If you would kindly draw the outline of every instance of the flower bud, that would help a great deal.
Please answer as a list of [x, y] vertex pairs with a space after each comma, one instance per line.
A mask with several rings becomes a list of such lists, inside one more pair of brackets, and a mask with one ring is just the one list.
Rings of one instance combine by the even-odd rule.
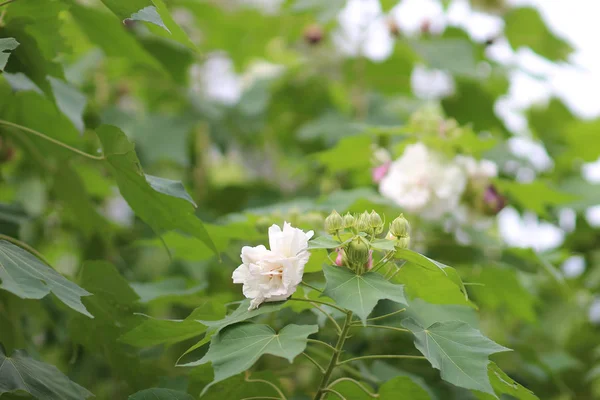
[[373, 182], [379, 184], [383, 179], [388, 172], [390, 168], [391, 164], [391, 162], [387, 162], [383, 164], [376, 167], [372, 169], [371, 174]]
[[361, 214], [360, 214], [356, 220], [354, 225], [355, 229], [359, 232], [369, 232], [372, 230], [371, 225], [370, 218], [370, 214], [366, 211]]
[[348, 213], [343, 217], [344, 224], [344, 228], [349, 229], [350, 229], [354, 226], [355, 220], [355, 218], [352, 214]]
[[505, 197], [498, 192], [493, 185], [489, 185], [486, 189], [483, 195], [483, 204], [484, 214], [492, 216], [498, 214], [506, 205], [506, 201]]
[[315, 45], [322, 41], [324, 35], [323, 30], [319, 25], [314, 24], [305, 28], [304, 34], [304, 38], [306, 42], [312, 45]]
[[337, 254], [335, 261], [335, 264], [338, 266], [342, 266], [347, 265], [348, 260], [345, 252], [342, 248], [338, 248], [337, 250], [336, 248]]
[[370, 227], [373, 228], [374, 232], [378, 234], [382, 232], [384, 224], [379, 214], [373, 210], [372, 211], [369, 215], [369, 217]]
[[373, 250], [369, 250], [369, 253], [367, 262], [365, 265], [365, 269], [368, 271], [372, 269], [373, 267], [373, 258], [372, 253], [373, 255]]
[[352, 269], [356, 271], [362, 271], [363, 266], [368, 263], [369, 253], [369, 247], [366, 241], [361, 237], [357, 237], [349, 243], [347, 250], [347, 255], [349, 264]]
[[399, 237], [396, 242], [395, 247], [398, 249], [405, 249], [409, 248], [410, 242], [410, 237], [408, 236], [404, 236], [406, 237]]
[[340, 214], [336, 211], [334, 210], [325, 220], [325, 229], [328, 233], [332, 234], [337, 232], [342, 229], [343, 229], [344, 221]]
[[409, 223], [403, 215], [404, 214], [400, 214], [397, 218], [393, 220], [390, 226], [389, 230], [392, 235], [398, 238], [403, 237], [409, 236], [410, 232], [410, 227]]

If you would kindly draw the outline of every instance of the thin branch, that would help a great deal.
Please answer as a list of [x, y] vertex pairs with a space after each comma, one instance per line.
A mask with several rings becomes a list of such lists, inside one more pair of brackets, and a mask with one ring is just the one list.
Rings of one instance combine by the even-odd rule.
[[280, 400], [280, 398], [274, 397], [264, 397], [258, 396], [260, 397], [248, 397], [241, 400]]
[[344, 313], [348, 313], [346, 312], [348, 311], [338, 306], [331, 303], [321, 301], [317, 300], [304, 299], [298, 298], [293, 298], [293, 297], [288, 299], [288, 301], [300, 301], [312, 303], [316, 303], [328, 306], [336, 309]]
[[7, 0], [5, 1], [1, 3], [0, 2], [0, 7], [1, 7], [8, 4], [13, 2], [17, 0]]
[[0, 125], [4, 125], [12, 127], [27, 132], [44, 139], [50, 142], [67, 149], [87, 158], [100, 161], [105, 160], [105, 156], [97, 156], [89, 154], [78, 149], [74, 147], [68, 145], [46, 135], [40, 132], [27, 127], [4, 120], [0, 120]]
[[245, 381], [251, 383], [262, 383], [266, 384], [270, 386], [277, 392], [280, 397], [281, 398], [277, 400], [287, 400], [286, 397], [280, 389], [274, 384], [273, 383], [266, 380], [258, 379], [250, 379], [250, 374], [247, 370], [246, 372]]
[[324, 393], [328, 393], [327, 392], [335, 394], [339, 399], [343, 400], [347, 400], [342, 394], [332, 389], [324, 389], [320, 392]]
[[378, 394], [372, 393], [363, 385], [359, 382], [354, 379], [346, 377], [343, 377], [336, 380], [330, 384], [326, 389], [330, 389], [338, 383], [345, 381], [351, 382], [358, 386], [359, 388], [369, 396], [373, 398], [378, 398], [379, 396]]
[[339, 362], [338, 365], [342, 365], [343, 364], [355, 361], [367, 359], [427, 359], [423, 356], [400, 355], [371, 355], [367, 356], [363, 356], [352, 358]]
[[306, 340], [310, 343], [315, 343], [323, 345], [334, 351], [337, 350], [333, 346], [323, 341], [318, 340], [314, 339], [308, 339]]
[[317, 288], [316, 287], [309, 284], [304, 281], [301, 281], [301, 284], [312, 289], [321, 293], [323, 293], [323, 291]]
[[336, 328], [338, 334], [341, 333], [341, 328], [339, 325], [331, 315], [326, 311], [315, 303], [311, 301], [311, 305], [321, 312], [333, 323]]
[[310, 361], [319, 369], [321, 373], [325, 373], [325, 369], [315, 360], [305, 352], [301, 353], [303, 355]]
[[0, 239], [2, 239], [10, 242], [26, 250], [34, 255], [41, 260], [46, 264], [51, 267], [51, 264], [44, 258], [42, 254], [29, 245], [19, 240], [3, 234], [0, 234]]
[[398, 310], [391, 313], [386, 314], [381, 316], [370, 318], [367, 319], [367, 321], [374, 321], [386, 318], [403, 312], [407, 309], [405, 308]]
[[411, 332], [407, 329], [394, 327], [383, 325], [374, 325], [366, 324], [368, 325], [355, 324], [357, 325], [353, 325], [353, 327], [362, 327], [369, 328], [384, 329], [396, 331], [401, 332]]

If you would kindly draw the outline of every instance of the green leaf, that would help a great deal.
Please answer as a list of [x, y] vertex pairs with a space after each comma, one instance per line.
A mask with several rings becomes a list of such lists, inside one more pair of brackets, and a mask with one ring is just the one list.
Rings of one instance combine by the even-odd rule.
[[453, 38], [451, 39], [441, 39], [423, 40], [415, 41], [410, 43], [413, 49], [425, 62], [429, 67], [448, 71], [452, 74], [457, 75], [468, 75], [473, 76], [476, 72], [476, 66], [473, 46], [469, 41], [464, 39]]
[[460, 321], [464, 322], [477, 329], [479, 327], [479, 323], [477, 311], [472, 307], [459, 304], [435, 304], [429, 303], [419, 298], [409, 301], [409, 306], [406, 311], [406, 316], [415, 319], [421, 326], [429, 326], [437, 322]]
[[25, 350], [15, 350], [10, 357], [6, 356], [4, 349], [0, 344], [0, 394], [18, 392], [24, 392], [28, 393], [35, 398], [41, 400], [80, 400], [95, 396], [85, 389], [72, 381], [59, 370], [55, 366], [38, 361], [30, 357]]
[[[488, 365], [488, 376], [495, 393], [498, 396], [507, 395], [519, 400], [540, 400], [535, 394], [512, 379], [494, 363], [490, 362]], [[478, 392], [476, 394], [477, 398], [481, 400], [492, 400], [496, 398], [489, 394]]]
[[367, 318], [379, 300], [388, 299], [403, 304], [407, 304], [404, 294], [403, 285], [397, 285], [387, 281], [381, 275], [371, 272], [366, 273], [362, 275], [358, 275], [346, 268], [340, 267], [327, 266], [323, 268], [325, 276], [326, 285], [323, 295], [327, 296], [335, 300], [336, 304], [342, 307], [350, 310], [357, 314], [365, 324]]
[[152, 30], [153, 26], [147, 26], [151, 31], [159, 36], [174, 40], [183, 45], [195, 51], [196, 47], [191, 41], [180, 26], [173, 20], [163, 0], [135, 0], [131, 1], [111, 0], [102, 0], [102, 2], [122, 20], [128, 19], [145, 22], [161, 28]]
[[163, 320], [150, 317], [145, 321], [119, 338], [121, 342], [137, 347], [149, 347], [163, 344], [168, 346], [173, 344], [199, 335], [205, 332], [206, 326], [196, 320], [214, 317], [223, 317], [225, 314], [225, 307], [221, 304], [211, 301], [206, 301], [203, 305], [197, 308], [184, 320]]
[[192, 204], [195, 207], [197, 207], [196, 203], [193, 200], [180, 181], [177, 181], [164, 178], [157, 177], [146, 174], [145, 175], [146, 180], [152, 188], [158, 192], [185, 200]]
[[332, 148], [318, 153], [314, 155], [316, 160], [327, 167], [332, 172], [338, 172], [348, 170], [366, 169], [370, 167], [370, 154], [367, 150], [371, 144], [371, 137], [364, 135], [357, 135], [344, 138], [341, 140]]
[[153, 388], [140, 391], [128, 397], [128, 400], [194, 400], [194, 397], [184, 392], [169, 389], [161, 388]]
[[135, 67], [141, 66], [160, 73], [166, 76], [168, 73], [160, 63], [153, 57], [136, 41], [134, 37], [126, 32], [121, 21], [113, 15], [76, 4], [72, 4], [69, 10], [78, 26], [94, 45], [99, 46], [108, 57], [116, 57], [125, 60]]
[[398, 249], [395, 254], [395, 257], [401, 259], [408, 261], [427, 269], [434, 273], [440, 271], [452, 282], [456, 285], [463, 294], [466, 300], [468, 300], [467, 293], [463, 282], [455, 269], [442, 263], [431, 259], [421, 254], [408, 249]]
[[15, 49], [19, 46], [19, 42], [18, 42], [13, 38], [0, 38], [0, 71], [3, 71], [8, 61], [11, 51]]
[[398, 376], [384, 383], [379, 390], [380, 400], [396, 400], [400, 393], [408, 399], [415, 400], [430, 400], [431, 398], [426, 390], [407, 376]]
[[489, 310], [500, 310], [504, 308], [508, 315], [516, 317], [529, 322], [534, 322], [536, 318], [535, 309], [534, 310], [535, 297], [525, 289], [519, 281], [514, 269], [494, 267], [488, 265], [480, 270], [480, 275], [473, 275], [473, 281], [484, 285], [483, 286], [475, 285], [471, 287], [471, 292], [475, 296], [477, 303]]
[[505, 26], [504, 32], [512, 48], [516, 50], [522, 47], [528, 47], [541, 56], [553, 61], [566, 61], [568, 56], [573, 49], [567, 42], [553, 34], [548, 28], [537, 10], [532, 7], [514, 8], [508, 12], [504, 18]]
[[124, 133], [117, 128], [112, 126], [103, 125], [96, 131], [103, 145], [105, 157], [113, 172], [121, 193], [131, 207], [138, 216], [160, 234], [164, 231], [180, 230], [201, 240], [217, 254], [217, 250], [201, 221], [194, 214], [194, 207], [180, 190], [173, 192], [173, 184], [168, 185], [168, 191], [162, 183], [159, 187], [162, 191], [157, 191], [148, 181], [142, 170], [133, 145], [127, 138]]
[[494, 394], [488, 375], [487, 368], [490, 361], [487, 356], [499, 352], [509, 351], [509, 349], [499, 345], [482, 335], [480, 331], [473, 328], [463, 321], [452, 321], [436, 323], [426, 328], [409, 318], [402, 322], [402, 326], [410, 330], [415, 336], [415, 347], [429, 360], [433, 367], [440, 370], [442, 379], [460, 387], [478, 390], [490, 394]]
[[390, 240], [384, 239], [377, 239], [370, 243], [370, 245], [373, 249], [385, 251], [394, 251], [395, 249], [395, 242]]
[[542, 216], [547, 216], [547, 207], [564, 204], [577, 199], [577, 195], [561, 192], [555, 189], [547, 182], [537, 180], [530, 183], [521, 183], [497, 178], [494, 182], [499, 191], [505, 194], [526, 209], [530, 210]]
[[213, 384], [249, 369], [262, 355], [269, 354], [287, 359], [291, 363], [297, 355], [303, 352], [306, 347], [308, 336], [318, 331], [318, 325], [287, 325], [277, 333], [269, 326], [245, 323], [233, 326], [223, 330], [215, 336], [213, 336], [209, 350], [199, 363], [211, 362], [214, 370]]
[[[254, 317], [271, 312], [279, 311], [285, 303], [283, 302], [278, 302], [264, 303], [259, 308], [248, 310], [251, 300], [247, 299], [240, 303], [239, 307], [233, 312], [222, 319], [218, 320], [196, 320], [209, 328], [204, 338], [184, 352], [180, 359], [186, 355], [208, 343], [211, 339], [213, 335], [217, 333], [224, 328], [237, 323], [242, 322]], [[183, 364], [177, 364], [180, 366], [195, 366], [199, 365], [201, 360], [197, 360]]]
[[73, 124], [79, 132], [83, 132], [85, 128], [83, 118], [83, 114], [87, 104], [87, 97], [74, 87], [60, 79], [52, 77], [48, 77], [49, 82], [57, 105], [59, 109]]
[[88, 237], [94, 233], [99, 233], [103, 236], [107, 236], [110, 231], [110, 225], [98, 212], [95, 206], [88, 196], [81, 178], [69, 165], [65, 164], [57, 169], [53, 176], [54, 178], [53, 191], [64, 206], [64, 209], [72, 224], [80, 228]]
[[51, 292], [55, 295], [65, 304], [74, 310], [89, 317], [94, 318], [88, 311], [81, 301], [81, 296], [88, 296], [92, 294], [70, 281], [26, 251], [4, 240], [0, 240], [0, 288], [8, 291], [23, 299], [41, 299]]
[[313, 239], [308, 242], [308, 249], [334, 249], [339, 247], [343, 244], [339, 242], [339, 241], [328, 235], [326, 236], [320, 236]]

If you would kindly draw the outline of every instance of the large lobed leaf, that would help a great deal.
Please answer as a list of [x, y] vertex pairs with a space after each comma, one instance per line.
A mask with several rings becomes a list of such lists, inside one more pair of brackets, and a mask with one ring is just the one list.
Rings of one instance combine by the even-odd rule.
[[326, 285], [323, 295], [327, 296], [335, 300], [336, 304], [352, 311], [358, 315], [364, 323], [371, 312], [379, 300], [388, 299], [403, 304], [407, 304], [404, 294], [403, 285], [396, 285], [386, 280], [379, 274], [371, 272], [362, 275], [358, 275], [346, 268], [340, 267], [327, 266], [323, 268], [326, 280]]
[[496, 343], [482, 335], [480, 331], [461, 321], [451, 321], [435, 323], [425, 328], [413, 319], [409, 318], [402, 322], [402, 326], [410, 330], [415, 335], [415, 347], [429, 360], [433, 367], [440, 370], [443, 379], [457, 386], [480, 391], [485, 393], [494, 394], [488, 375], [489, 354], [511, 350]]
[[81, 301], [81, 296], [88, 296], [92, 294], [65, 278], [53, 269], [43, 263], [28, 252], [4, 240], [0, 240], [0, 288], [8, 291], [23, 299], [41, 299], [51, 292], [55, 295], [65, 304], [74, 310], [89, 317], [94, 318], [88, 311]]
[[105, 157], [113, 172], [121, 194], [139, 217], [159, 233], [172, 230], [180, 230], [201, 240], [216, 253], [219, 253], [203, 224], [194, 214], [194, 205], [191, 199], [182, 186], [178, 183], [144, 175], [133, 145], [121, 130], [113, 126], [103, 125], [96, 131], [103, 145]]
[[20, 392], [24, 392], [28, 393], [35, 398], [41, 400], [81, 400], [94, 396], [89, 391], [73, 382], [68, 377], [63, 374], [54, 366], [36, 360], [32, 358], [23, 350], [15, 350], [10, 357], [6, 355], [2, 346], [0, 346], [0, 396], [5, 393]]
[[226, 328], [213, 337], [209, 350], [205, 356], [199, 361], [200, 365], [211, 361], [214, 371], [214, 383], [218, 382], [249, 369], [262, 355], [269, 354], [287, 359], [291, 363], [297, 355], [303, 352], [306, 347], [308, 336], [318, 331], [318, 325], [301, 325], [289, 324], [277, 333], [267, 325], [259, 325], [248, 323], [243, 323]]

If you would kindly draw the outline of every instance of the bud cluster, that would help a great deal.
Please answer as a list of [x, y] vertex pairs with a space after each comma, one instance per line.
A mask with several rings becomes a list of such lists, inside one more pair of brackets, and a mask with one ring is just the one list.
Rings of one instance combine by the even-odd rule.
[[[373, 246], [374, 241], [382, 241], [377, 237], [384, 232], [385, 221], [374, 209], [370, 213], [366, 211], [360, 214], [348, 214], [341, 216], [335, 209], [325, 220], [325, 230], [340, 241], [340, 245], [336, 250], [335, 265], [348, 267], [359, 275], [373, 269], [373, 252], [382, 246]], [[386, 239], [394, 242], [394, 251], [388, 251], [382, 261], [387, 260], [397, 249], [408, 248], [410, 241], [410, 225], [404, 216], [401, 214], [389, 224]]]

